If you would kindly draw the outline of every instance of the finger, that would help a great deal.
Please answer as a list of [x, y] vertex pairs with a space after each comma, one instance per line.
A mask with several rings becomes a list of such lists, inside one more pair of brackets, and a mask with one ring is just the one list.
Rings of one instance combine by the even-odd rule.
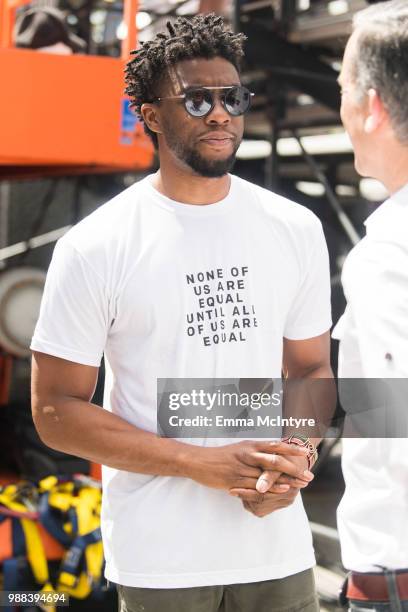
[[243, 502], [253, 503], [257, 504], [261, 503], [263, 499], [263, 495], [258, 492], [254, 489], [235, 488], [229, 491], [230, 495], [235, 497], [239, 497]]
[[[272, 490], [272, 487], [274, 487], [278, 479], [282, 476], [281, 472], [274, 471], [270, 470], [266, 470], [261, 474], [257, 480], [255, 488], [258, 492], [263, 493]], [[286, 482], [281, 484], [287, 484]]]
[[282, 456], [277, 454], [270, 454], [257, 452], [253, 454], [254, 459], [257, 460], [259, 466], [260, 466], [267, 470], [279, 471], [288, 475], [293, 476], [301, 480], [311, 481], [314, 477], [313, 473], [306, 469], [306, 470], [299, 467], [289, 460]]
[[262, 469], [258, 467], [254, 467], [246, 465], [241, 465], [240, 469], [239, 470], [239, 476], [242, 477], [254, 478], [257, 479], [261, 474], [263, 470]]
[[293, 477], [282, 474], [275, 482], [277, 483], [275, 484], [286, 484], [292, 487], [297, 488], [306, 488], [308, 485], [310, 483]]
[[273, 494], [279, 494], [286, 493], [292, 487], [288, 484], [284, 483], [275, 483], [269, 488], [268, 493]]
[[255, 515], [256, 515], [256, 509], [257, 505], [256, 504], [252, 504], [248, 502], [243, 501], [242, 503], [245, 509]]
[[[237, 497], [244, 501], [255, 503], [261, 503], [265, 496], [256, 490], [252, 489], [244, 489], [234, 488], [229, 491], [230, 495]], [[290, 485], [273, 485], [270, 491], [268, 491], [268, 495], [276, 494], [280, 494], [287, 493], [290, 489]]]
[[232, 480], [230, 488], [230, 490], [235, 489], [250, 489], [255, 490], [257, 481], [257, 478], [251, 478], [240, 476], [241, 477], [236, 477]]
[[284, 455], [307, 456], [308, 450], [304, 447], [299, 446], [295, 444], [289, 444], [278, 441], [273, 442], [262, 442], [256, 443], [256, 450], [260, 452], [271, 453], [275, 453]]

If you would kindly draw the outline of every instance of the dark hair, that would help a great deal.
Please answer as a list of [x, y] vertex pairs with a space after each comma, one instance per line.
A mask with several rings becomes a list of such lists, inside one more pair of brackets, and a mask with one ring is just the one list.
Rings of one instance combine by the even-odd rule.
[[358, 34], [356, 58], [354, 68], [354, 76], [356, 84], [358, 97], [362, 99], [370, 88], [375, 89], [381, 98], [389, 114], [395, 134], [402, 144], [408, 144], [408, 106], [406, 101], [408, 97], [408, 3], [404, 0], [393, 0], [386, 2], [381, 2], [359, 12], [355, 15], [353, 25]]
[[[140, 48], [132, 51], [133, 58], [127, 63], [125, 71], [125, 80], [127, 85], [125, 92], [131, 99], [130, 106], [134, 108], [139, 119], [143, 121], [140, 109], [142, 104], [153, 100], [157, 95], [157, 86], [169, 66], [174, 65], [183, 60], [198, 58], [210, 59], [216, 57], [221, 57], [232, 63], [239, 72], [241, 59], [243, 55], [243, 44], [246, 37], [241, 33], [235, 33], [225, 26], [222, 18], [213, 13], [204, 15], [200, 14], [189, 19], [184, 17], [178, 17], [174, 23], [167, 22], [167, 33], [158, 33], [154, 39], [141, 43]], [[157, 135], [144, 124], [145, 131], [151, 138], [156, 148], [158, 144]]]

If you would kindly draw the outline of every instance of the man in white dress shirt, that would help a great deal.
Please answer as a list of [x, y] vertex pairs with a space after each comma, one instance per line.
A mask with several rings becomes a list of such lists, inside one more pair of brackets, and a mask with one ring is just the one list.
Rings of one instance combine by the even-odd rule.
[[[379, 179], [389, 191], [390, 198], [366, 220], [366, 236], [350, 253], [344, 266], [342, 279], [347, 302], [346, 311], [333, 332], [334, 337], [340, 339], [339, 378], [408, 378], [408, 47], [408, 3], [404, 0], [394, 0], [374, 5], [356, 14], [353, 31], [346, 48], [339, 82], [342, 89], [341, 117], [354, 147], [356, 168], [360, 175]], [[380, 438], [344, 439], [343, 443], [343, 470], [347, 489], [338, 509], [338, 523], [344, 566], [351, 571], [347, 592], [351, 610], [408, 611], [408, 443], [406, 438]]]

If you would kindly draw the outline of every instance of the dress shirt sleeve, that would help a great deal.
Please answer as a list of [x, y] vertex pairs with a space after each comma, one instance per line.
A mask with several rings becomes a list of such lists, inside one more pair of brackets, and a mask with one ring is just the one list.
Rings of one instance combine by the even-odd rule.
[[352, 310], [360, 352], [364, 377], [371, 378], [408, 377], [408, 250], [400, 245], [378, 241], [355, 264], [356, 269], [351, 286], [346, 288], [347, 298]]
[[99, 367], [102, 356], [110, 324], [109, 299], [103, 280], [93, 269], [87, 261], [70, 243], [63, 239], [57, 243], [48, 272], [38, 320], [31, 344], [31, 349], [82, 364]]

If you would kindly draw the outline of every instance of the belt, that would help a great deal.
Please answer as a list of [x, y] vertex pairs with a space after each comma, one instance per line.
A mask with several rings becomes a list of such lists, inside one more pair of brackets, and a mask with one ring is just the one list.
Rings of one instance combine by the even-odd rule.
[[[387, 579], [385, 573], [361, 573], [351, 572], [348, 578], [346, 595], [348, 599], [360, 601], [368, 601], [385, 602], [390, 600], [389, 593], [389, 589]], [[398, 595], [401, 600], [408, 600], [408, 569], [404, 569], [395, 571], [396, 586], [398, 590]]]

